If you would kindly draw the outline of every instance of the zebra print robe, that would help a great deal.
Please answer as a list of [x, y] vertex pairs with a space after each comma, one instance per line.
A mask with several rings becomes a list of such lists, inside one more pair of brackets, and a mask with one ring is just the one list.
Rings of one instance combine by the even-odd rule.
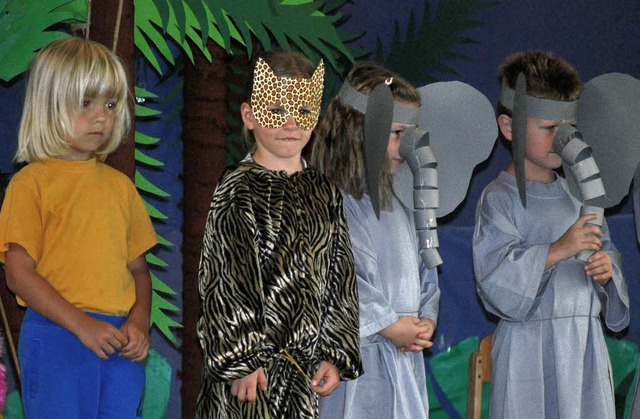
[[[302, 373], [283, 356], [285, 349], [298, 362], [309, 378], [323, 359], [337, 366], [342, 379], [353, 379], [363, 373], [359, 349], [358, 299], [351, 245], [339, 191], [325, 176], [309, 167], [290, 176], [283, 172], [270, 171], [249, 160], [224, 173], [214, 194], [205, 230], [199, 273], [199, 287], [202, 304], [202, 314], [197, 326], [205, 363], [198, 403], [197, 417], [203, 418], [317, 418], [318, 397]], [[264, 368], [268, 383], [266, 393], [259, 390], [256, 403], [240, 402], [230, 392], [230, 381], [246, 376], [260, 367]]]

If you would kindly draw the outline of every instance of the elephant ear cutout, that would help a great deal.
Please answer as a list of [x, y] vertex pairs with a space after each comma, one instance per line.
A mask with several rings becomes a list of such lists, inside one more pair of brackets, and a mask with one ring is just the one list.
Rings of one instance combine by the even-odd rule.
[[[592, 155], [597, 163], [604, 186], [605, 195], [588, 201], [589, 205], [606, 208], [617, 205], [629, 192], [630, 186], [640, 159], [640, 81], [629, 75], [620, 73], [608, 73], [590, 80], [585, 86], [578, 101], [578, 128], [584, 140], [592, 149]], [[581, 201], [583, 197], [577, 184], [572, 175], [566, 175], [571, 193]], [[568, 165], [563, 164], [565, 174], [571, 173]]]
[[[444, 217], [454, 211], [466, 197], [474, 167], [488, 159], [494, 146], [498, 134], [494, 108], [486, 97], [474, 87], [458, 81], [432, 83], [418, 89], [422, 100], [419, 117], [418, 126], [429, 133], [429, 144], [437, 162], [439, 205], [435, 213], [438, 218]], [[402, 202], [409, 208], [413, 208], [413, 177], [407, 165], [403, 165], [402, 169], [394, 178], [394, 190]]]
[[526, 97], [527, 91], [526, 78], [521, 72], [516, 79], [516, 84], [512, 114], [512, 158], [514, 165], [516, 180], [520, 199], [523, 207], [526, 208], [526, 183], [525, 164], [528, 114]]
[[365, 114], [364, 129], [364, 145], [365, 173], [367, 188], [376, 217], [380, 219], [380, 207], [379, 180], [386, 154], [393, 117], [394, 100], [391, 90], [387, 84], [379, 84], [369, 95]]

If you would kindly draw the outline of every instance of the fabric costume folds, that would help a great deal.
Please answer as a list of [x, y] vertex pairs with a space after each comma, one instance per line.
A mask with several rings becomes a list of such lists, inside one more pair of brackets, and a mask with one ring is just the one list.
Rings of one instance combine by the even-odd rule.
[[[640, 243], [640, 165], [639, 165], [634, 175], [631, 194], [632, 196], [633, 208], [635, 225], [636, 237], [637, 242]], [[636, 386], [633, 398], [630, 416], [632, 418], [640, 417], [640, 386], [636, 382]], [[640, 372], [640, 359], [637, 368]]]
[[345, 196], [345, 208], [355, 257], [360, 309], [360, 329], [362, 358], [365, 374], [356, 380], [344, 382], [329, 396], [321, 399], [320, 406], [321, 418], [427, 418], [429, 408], [426, 387], [424, 356], [422, 352], [402, 352], [389, 340], [377, 333], [397, 321], [399, 317], [408, 315], [431, 319], [437, 323], [440, 294], [436, 269], [426, 269], [420, 258], [414, 224], [408, 215], [410, 211], [394, 198], [392, 211], [382, 210], [378, 221], [367, 195], [359, 201], [350, 196]]
[[486, 309], [500, 319], [493, 338], [491, 409], [491, 418], [544, 417], [610, 419], [615, 412], [609, 359], [599, 316], [602, 310], [605, 325], [615, 332], [621, 330], [629, 324], [629, 300], [621, 269], [620, 255], [610, 240], [606, 223], [603, 227], [603, 248], [610, 256], [614, 269], [612, 278], [604, 288], [585, 275], [584, 263], [574, 258], [560, 262], [548, 270], [544, 270], [550, 243], [556, 241], [577, 219], [581, 203], [570, 194], [565, 180], [561, 178], [550, 184], [527, 182], [527, 210], [521, 205], [514, 176], [504, 172], [487, 187], [478, 204], [473, 250], [478, 293]]
[[[336, 365], [343, 379], [357, 378], [362, 372], [357, 321], [357, 295], [351, 246], [339, 191], [325, 176], [309, 167], [290, 176], [283, 172], [269, 171], [248, 159], [223, 175], [215, 192], [206, 226], [198, 281], [204, 310], [198, 324], [198, 333], [204, 352], [205, 365], [198, 407], [198, 418], [314, 418], [319, 398], [305, 377], [312, 377], [321, 361], [325, 360]], [[258, 391], [257, 403], [240, 402], [230, 392], [230, 381], [246, 376], [263, 366], [268, 382], [267, 392]], [[304, 375], [284, 356], [286, 350], [304, 370]]]

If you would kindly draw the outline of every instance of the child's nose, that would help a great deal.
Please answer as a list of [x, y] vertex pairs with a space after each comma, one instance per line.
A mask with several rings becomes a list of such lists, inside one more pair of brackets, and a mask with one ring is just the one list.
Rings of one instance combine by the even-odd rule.
[[105, 119], [106, 115], [106, 111], [107, 112], [105, 108], [106, 105], [102, 105], [96, 106], [94, 115], [96, 120], [101, 120]]
[[292, 128], [297, 128], [298, 126], [296, 119], [292, 116], [288, 116], [286, 121], [283, 127], [291, 129]]

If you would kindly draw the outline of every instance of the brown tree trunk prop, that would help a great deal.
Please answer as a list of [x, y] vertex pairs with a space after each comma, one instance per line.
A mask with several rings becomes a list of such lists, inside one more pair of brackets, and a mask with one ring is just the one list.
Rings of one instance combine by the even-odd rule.
[[210, 201], [216, 184], [225, 166], [225, 144], [227, 104], [227, 82], [228, 74], [227, 55], [223, 49], [216, 44], [210, 42], [208, 48], [212, 56], [211, 63], [198, 51], [194, 53], [194, 64], [186, 63], [184, 75], [184, 112], [183, 117], [184, 171], [183, 276], [183, 311], [182, 350], [183, 360], [182, 383], [182, 415], [186, 418], [195, 417], [196, 403], [203, 366], [202, 353], [196, 333], [196, 324], [200, 314], [200, 300], [198, 292], [197, 275], [204, 229]]
[[[134, 0], [122, 0], [118, 1], [90, 1], [90, 17], [89, 38], [100, 43], [112, 49], [115, 45], [115, 52], [124, 63], [129, 79], [131, 95], [134, 96], [134, 61], [135, 57], [134, 34]], [[135, 172], [135, 142], [134, 138], [135, 128], [135, 121], [133, 121], [132, 128], [124, 144], [106, 159], [108, 164], [126, 174], [133, 180]], [[132, 102], [131, 107], [132, 116], [134, 111], [134, 105]]]

